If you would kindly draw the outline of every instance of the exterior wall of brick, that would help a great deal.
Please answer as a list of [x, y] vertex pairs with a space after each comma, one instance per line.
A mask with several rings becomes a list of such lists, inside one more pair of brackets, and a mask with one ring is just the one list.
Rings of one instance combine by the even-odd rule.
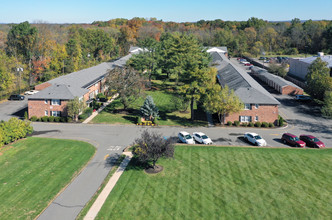
[[41, 91], [42, 90], [50, 86], [51, 86], [51, 84], [47, 82], [41, 84], [40, 85], [36, 85], [35, 88], [35, 90]]
[[28, 115], [30, 119], [33, 115], [34, 116], [40, 117], [45, 116], [45, 110], [49, 111], [48, 112], [48, 116], [51, 116], [51, 111], [61, 111], [61, 116], [67, 116], [67, 112], [66, 108], [68, 101], [69, 100], [61, 100], [61, 105], [51, 105], [51, 100], [47, 100], [47, 104], [46, 105], [45, 100], [29, 100], [28, 103]]
[[282, 88], [281, 94], [286, 95], [303, 95], [303, 90], [289, 85], [290, 86], [286, 86]]
[[233, 122], [236, 121], [240, 121], [240, 116], [251, 116], [251, 120], [252, 122], [256, 122], [255, 119], [257, 115], [258, 117], [258, 121], [261, 122], [276, 123], [278, 119], [278, 105], [259, 105], [257, 109], [256, 109], [255, 105], [252, 104], [251, 106], [251, 110], [243, 110], [239, 113], [237, 113], [226, 116], [225, 120], [226, 124], [228, 120], [229, 121]]
[[[99, 82], [94, 84], [88, 88], [89, 90], [90, 91], [83, 96], [84, 97], [84, 101], [86, 101], [90, 99], [90, 94], [90, 93], [94, 94], [92, 95], [91, 96], [96, 97], [97, 94], [101, 92], [101, 82]], [[98, 89], [98, 93], [97, 91]]]

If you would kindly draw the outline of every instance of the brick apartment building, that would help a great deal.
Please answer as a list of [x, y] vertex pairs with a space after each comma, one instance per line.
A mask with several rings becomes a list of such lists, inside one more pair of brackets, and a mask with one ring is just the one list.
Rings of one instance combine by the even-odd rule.
[[105, 85], [106, 77], [109, 71], [110, 70], [116, 67], [123, 67], [133, 54], [139, 53], [134, 51], [128, 55], [112, 62], [105, 62], [98, 65], [65, 75], [59, 77], [36, 86], [35, 89], [39, 91], [39, 92], [33, 95], [28, 98], [28, 115], [30, 119], [33, 116], [41, 117], [44, 116], [67, 116], [67, 102], [77, 97], [81, 100], [84, 100], [88, 105], [98, 93], [104, 93], [107, 89]]
[[278, 106], [280, 103], [268, 92], [250, 76], [247, 72], [233, 64], [223, 53], [215, 52], [210, 52], [213, 59], [211, 65], [216, 68], [218, 72], [217, 77], [219, 83], [223, 88], [226, 84], [231, 89], [233, 89], [235, 93], [240, 99], [244, 103], [245, 107], [240, 113], [235, 113], [230, 115], [226, 115], [225, 122], [229, 121], [234, 122], [234, 121], [247, 122], [267, 122], [276, 123], [278, 119]]

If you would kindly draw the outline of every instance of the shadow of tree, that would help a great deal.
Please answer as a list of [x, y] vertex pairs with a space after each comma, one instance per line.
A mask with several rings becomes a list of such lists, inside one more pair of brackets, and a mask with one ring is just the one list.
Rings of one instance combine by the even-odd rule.
[[60, 133], [60, 130], [44, 130], [42, 131], [34, 131], [30, 134], [26, 135], [28, 136], [43, 135], [44, 134], [56, 132], [56, 133]]

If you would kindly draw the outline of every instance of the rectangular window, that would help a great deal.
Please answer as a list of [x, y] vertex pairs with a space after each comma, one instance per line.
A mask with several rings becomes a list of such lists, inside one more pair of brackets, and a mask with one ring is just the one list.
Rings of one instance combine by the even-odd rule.
[[240, 116], [240, 122], [251, 122], [251, 116]]
[[245, 108], [243, 109], [247, 110], [251, 110], [251, 104], [249, 104], [245, 103]]
[[45, 110], [45, 116], [48, 116], [48, 110]]
[[61, 115], [61, 111], [51, 111], [51, 115], [56, 117], [60, 117]]
[[259, 108], [259, 104], [255, 104], [255, 108], [258, 109]]
[[48, 100], [44, 100], [44, 103], [47, 104], [48, 104]]
[[52, 99], [51, 102], [52, 105], [61, 105], [61, 103], [59, 99]]
[[259, 117], [257, 116], [255, 116], [255, 121], [259, 121]]
[[94, 98], [94, 94], [95, 93], [91, 92], [89, 94], [89, 99], [93, 99]]

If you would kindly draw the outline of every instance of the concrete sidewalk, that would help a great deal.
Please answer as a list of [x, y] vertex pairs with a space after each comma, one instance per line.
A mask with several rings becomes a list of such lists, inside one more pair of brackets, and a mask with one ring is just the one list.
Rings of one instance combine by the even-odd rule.
[[85, 124], [88, 123], [103, 110], [107, 106], [112, 102], [114, 101], [114, 99], [118, 97], [118, 94], [115, 95], [108, 101], [96, 111], [91, 114], [91, 116], [90, 116], [83, 122], [81, 123]]
[[126, 157], [120, 165], [116, 172], [113, 175], [94, 203], [84, 218], [84, 220], [94, 220], [98, 213], [102, 207], [108, 196], [116, 184], [123, 172], [124, 172], [132, 157], [132, 153], [130, 152], [124, 152], [123, 154], [127, 155], [126, 156]]

